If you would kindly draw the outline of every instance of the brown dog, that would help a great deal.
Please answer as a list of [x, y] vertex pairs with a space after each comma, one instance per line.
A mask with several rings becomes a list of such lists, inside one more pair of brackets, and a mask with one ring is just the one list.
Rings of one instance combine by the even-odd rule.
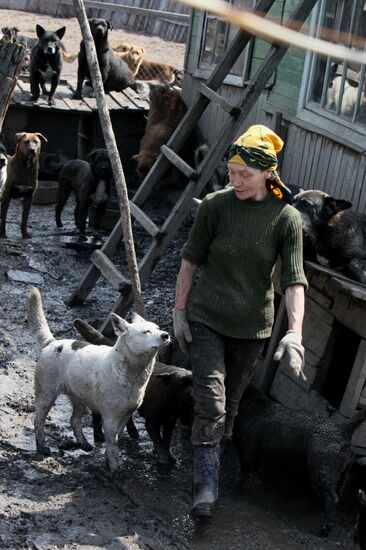
[[156, 80], [162, 83], [170, 83], [170, 84], [175, 82], [175, 73], [176, 69], [171, 65], [164, 63], [156, 62], [145, 59], [143, 59], [140, 64], [137, 72], [135, 75], [135, 79], [145, 81], [152, 80]]
[[[133, 74], [135, 76], [138, 72], [142, 62], [143, 62], [143, 57], [146, 51], [143, 47], [131, 45], [129, 48], [124, 51], [115, 51], [116, 55], [122, 59], [126, 63]], [[124, 45], [127, 46], [127, 44]]]
[[38, 182], [39, 160], [41, 145], [41, 138], [47, 142], [47, 139], [41, 134], [37, 132], [33, 133], [22, 132], [16, 134], [17, 142], [15, 153], [9, 160], [7, 170], [7, 178], [2, 192], [0, 214], [0, 237], [6, 237], [6, 218], [8, 209], [10, 202], [13, 198], [23, 198], [23, 208], [21, 224], [21, 231], [23, 239], [29, 237], [27, 230], [27, 223], [33, 196], [37, 188]]

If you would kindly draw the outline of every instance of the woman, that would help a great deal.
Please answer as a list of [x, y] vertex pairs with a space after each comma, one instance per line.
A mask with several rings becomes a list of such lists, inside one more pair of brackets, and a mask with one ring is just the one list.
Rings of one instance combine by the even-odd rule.
[[[255, 362], [262, 352], [265, 340], [270, 336], [274, 319], [274, 294], [271, 276], [278, 257], [282, 259], [281, 280], [288, 317], [288, 330], [275, 355], [277, 361], [287, 352], [290, 365], [299, 376], [304, 360], [304, 349], [301, 343], [302, 324], [304, 312], [304, 291], [307, 287], [302, 258], [302, 231], [299, 213], [284, 200], [291, 194], [277, 175], [277, 154], [283, 147], [282, 139], [264, 125], [253, 125], [230, 147], [228, 163], [230, 187], [206, 196], [200, 205], [187, 242], [181, 252], [182, 262], [176, 285], [176, 300], [173, 312], [174, 333], [183, 351], [190, 354], [193, 375], [195, 414], [192, 431], [193, 461], [193, 517], [197, 519], [211, 518], [218, 495], [218, 483], [220, 456], [220, 443], [231, 437], [240, 398], [251, 379]], [[198, 265], [202, 267], [194, 285]]]

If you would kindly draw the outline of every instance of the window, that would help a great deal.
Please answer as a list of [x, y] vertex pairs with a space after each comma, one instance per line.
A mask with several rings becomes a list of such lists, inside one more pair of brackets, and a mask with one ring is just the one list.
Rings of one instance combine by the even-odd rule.
[[[330, 57], [326, 58], [312, 53], [310, 67], [310, 78], [306, 78], [307, 86], [305, 100], [306, 107], [319, 110], [330, 118], [340, 121], [347, 125], [366, 125], [366, 95], [365, 66], [359, 66], [337, 60]], [[317, 28], [317, 35], [336, 44], [342, 44], [350, 48], [366, 49], [366, 0], [321, 0]]]
[[[226, 49], [236, 34], [238, 29], [227, 24], [213, 15], [205, 13], [203, 25], [203, 38], [199, 60], [199, 69], [210, 70], [216, 65], [220, 57]], [[250, 49], [250, 44], [238, 59], [230, 71], [230, 75], [240, 77], [241, 82], [248, 77], [248, 64], [247, 60]], [[247, 10], [253, 8], [254, 0], [228, 0], [230, 4], [234, 5], [238, 9], [242, 8]]]

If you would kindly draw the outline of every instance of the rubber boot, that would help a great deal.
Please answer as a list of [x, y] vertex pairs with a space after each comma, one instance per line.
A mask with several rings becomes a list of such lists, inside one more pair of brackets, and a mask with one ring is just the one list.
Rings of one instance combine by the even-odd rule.
[[220, 447], [194, 446], [193, 449], [193, 506], [191, 510], [191, 516], [197, 520], [208, 520], [212, 518], [214, 513], [214, 509], [218, 498], [218, 490], [220, 459]]

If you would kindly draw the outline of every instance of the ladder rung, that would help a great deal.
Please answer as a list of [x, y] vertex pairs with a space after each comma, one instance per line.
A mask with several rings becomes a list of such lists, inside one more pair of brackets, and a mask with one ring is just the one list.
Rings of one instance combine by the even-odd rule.
[[159, 227], [139, 208], [136, 204], [130, 201], [130, 209], [131, 213], [134, 217], [149, 234], [153, 237], [155, 237], [161, 232]]
[[241, 113], [241, 109], [235, 106], [218, 94], [204, 84], [200, 82], [199, 89], [200, 93], [210, 100], [219, 105], [225, 111], [235, 118]]
[[178, 155], [171, 149], [165, 145], [162, 145], [160, 149], [163, 155], [179, 170], [189, 179], [196, 182], [199, 177], [199, 173], [195, 170], [189, 165]]
[[94, 265], [98, 268], [101, 273], [110, 283], [113, 287], [119, 291], [127, 285], [130, 285], [130, 281], [124, 277], [109, 258], [100, 250], [96, 250], [91, 254], [91, 259]]

